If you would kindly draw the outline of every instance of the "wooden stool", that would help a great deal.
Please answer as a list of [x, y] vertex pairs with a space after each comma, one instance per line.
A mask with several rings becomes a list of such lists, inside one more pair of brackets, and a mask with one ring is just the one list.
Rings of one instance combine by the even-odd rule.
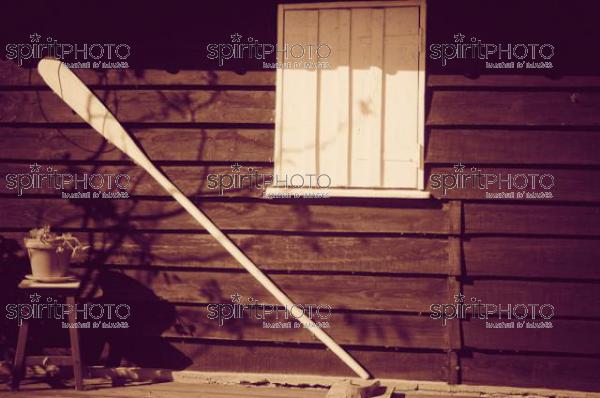
[[[75, 299], [80, 287], [80, 282], [50, 283], [45, 283], [37, 282], [25, 279], [19, 284], [19, 288], [28, 293], [33, 303], [36, 297], [61, 296], [66, 298], [66, 303], [75, 307], [76, 300]], [[24, 368], [26, 357], [26, 348], [29, 326], [32, 319], [23, 319], [19, 329], [17, 345], [15, 354], [12, 384], [12, 389], [18, 389], [20, 381], [23, 376]], [[71, 357], [54, 357], [59, 359], [59, 364], [72, 364], [75, 381], [75, 390], [83, 390], [83, 381], [79, 334], [78, 328], [69, 328], [69, 332], [71, 353]], [[76, 323], [76, 313], [72, 310], [68, 315], [68, 323]]]

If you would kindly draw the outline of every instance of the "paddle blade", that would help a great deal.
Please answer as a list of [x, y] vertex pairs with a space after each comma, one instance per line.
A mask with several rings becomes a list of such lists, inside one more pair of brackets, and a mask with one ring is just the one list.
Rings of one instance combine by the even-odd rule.
[[85, 84], [61, 61], [47, 58], [41, 60], [38, 64], [38, 71], [45, 82], [52, 90], [56, 94], [74, 111], [86, 122], [110, 142], [133, 159], [138, 164], [145, 161], [146, 157], [127, 132], [107, 108]]

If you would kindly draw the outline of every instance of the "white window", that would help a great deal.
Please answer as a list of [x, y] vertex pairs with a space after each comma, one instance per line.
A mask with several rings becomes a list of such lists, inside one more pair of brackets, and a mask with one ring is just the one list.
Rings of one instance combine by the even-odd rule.
[[[268, 191], [275, 193], [288, 190], [303, 180], [303, 189], [330, 185], [326, 190], [331, 196], [425, 197], [429, 194], [423, 191], [424, 57], [424, 1], [373, 1], [363, 2], [297, 4], [280, 5], [278, 13], [278, 50], [275, 155], [276, 185]], [[316, 178], [311, 176], [326, 175], [315, 184]]]

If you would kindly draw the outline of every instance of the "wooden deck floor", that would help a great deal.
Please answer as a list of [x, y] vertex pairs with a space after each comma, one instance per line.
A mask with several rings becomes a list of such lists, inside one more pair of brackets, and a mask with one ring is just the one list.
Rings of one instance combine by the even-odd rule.
[[20, 390], [16, 392], [10, 391], [6, 385], [0, 385], [0, 398], [36, 398], [41, 397], [64, 398], [79, 398], [83, 397], [106, 398], [245, 398], [324, 398], [327, 390], [320, 389], [280, 388], [272, 387], [206, 384], [192, 384], [171, 382], [159, 383], [129, 383], [124, 386], [113, 386], [109, 380], [95, 380], [85, 379], [86, 390], [77, 392], [71, 388], [52, 388], [45, 383], [27, 381], [22, 384]]
[[[212, 384], [169, 382], [133, 382], [129, 381], [125, 384], [116, 386], [109, 379], [103, 378], [90, 379], [85, 378], [85, 390], [81, 391], [74, 390], [72, 381], [67, 384], [53, 387], [39, 379], [28, 379], [23, 382], [19, 391], [11, 391], [6, 384], [0, 384], [0, 398], [81, 398], [85, 397], [102, 398], [326, 398], [327, 390], [323, 388], [308, 388], [264, 386], [232, 384]], [[410, 389], [396, 387], [393, 398], [478, 398], [484, 396], [492, 396], [496, 398], [524, 398], [534, 396], [538, 397], [573, 398], [585, 398], [600, 397], [600, 393], [591, 393], [544, 390], [525, 392], [517, 389], [505, 388], [504, 392], [495, 387], [490, 387], [485, 391], [436, 391], [411, 387]]]

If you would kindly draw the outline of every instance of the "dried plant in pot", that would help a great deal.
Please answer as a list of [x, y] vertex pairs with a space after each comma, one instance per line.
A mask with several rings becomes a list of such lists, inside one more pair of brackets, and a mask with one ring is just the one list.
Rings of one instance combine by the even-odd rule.
[[32, 278], [38, 280], [49, 280], [66, 277], [71, 259], [79, 253], [86, 250], [90, 247], [83, 244], [75, 237], [69, 233], [57, 234], [51, 231], [48, 225], [41, 228], [36, 228], [29, 231], [31, 237], [23, 239], [27, 250], [31, 265], [32, 274]]

